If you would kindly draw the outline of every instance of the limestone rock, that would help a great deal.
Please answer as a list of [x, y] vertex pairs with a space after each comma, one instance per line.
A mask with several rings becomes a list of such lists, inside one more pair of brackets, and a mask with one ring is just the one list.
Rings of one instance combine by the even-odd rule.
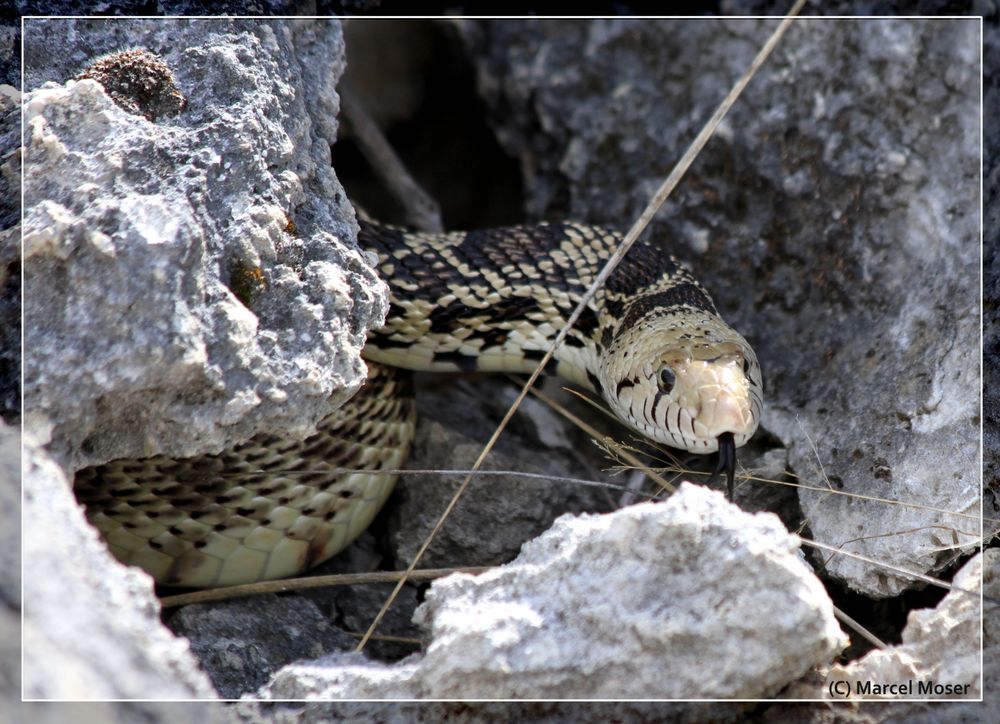
[[21, 177], [20, 126], [21, 93], [11, 85], [0, 85], [0, 414], [9, 422], [20, 417], [21, 351], [21, 296], [20, 193]]
[[[855, 698], [905, 698], [974, 699], [981, 695], [980, 687], [983, 611], [980, 599], [980, 590], [985, 560], [981, 554], [967, 563], [951, 582], [960, 590], [950, 592], [936, 608], [911, 611], [901, 644], [872, 652], [846, 666], [834, 666], [828, 674], [825, 689], [833, 681], [849, 683]], [[984, 552], [991, 566], [990, 579], [994, 578], [1000, 553], [994, 548]], [[869, 693], [864, 687], [866, 682], [900, 688], [883, 692]], [[991, 590], [998, 586], [992, 580]]]
[[[215, 20], [52, 20], [30, 21], [25, 37], [26, 95], [25, 343], [32, 349], [25, 371], [29, 463], [24, 473], [32, 530], [26, 531], [24, 558], [33, 577], [25, 582], [25, 693], [39, 698], [214, 698], [216, 693], [192, 656], [190, 646], [162, 626], [149, 577], [113, 562], [74, 502], [66, 473], [88, 463], [158, 452], [182, 456], [216, 449], [264, 430], [302, 433], [361, 383], [364, 369], [359, 354], [367, 330], [385, 315], [385, 290], [354, 245], [354, 216], [330, 167], [329, 144], [336, 136], [337, 80], [343, 69], [343, 45], [337, 20], [315, 22]], [[96, 59], [124, 48], [144, 48], [167, 67], [186, 103], [148, 118], [121, 95], [135, 85], [123, 84], [113, 100], [94, 79], [70, 80]], [[304, 648], [300, 655], [317, 655], [326, 649]]]
[[817, 664], [828, 662], [846, 643], [822, 585], [796, 555], [797, 542], [772, 514], [748, 515], [725, 502], [722, 494], [686, 483], [666, 504], [643, 503], [605, 515], [562, 516], [549, 531], [525, 545], [516, 561], [478, 576], [459, 574], [434, 582], [416, 617], [431, 637], [425, 652], [388, 667], [365, 661], [351, 654], [285, 667], [261, 693], [269, 698], [359, 697], [480, 698], [691, 698], [767, 697]]
[[[823, 677], [812, 677], [810, 682], [796, 685], [789, 698], [831, 698], [831, 682], [846, 682], [853, 696], [836, 707], [814, 707], [806, 710], [800, 705], [775, 704], [769, 708], [765, 720], [778, 722], [793, 719], [818, 724], [830, 721], [829, 712], [836, 711], [835, 721], [863, 724], [885, 721], [902, 721], [932, 724], [939, 722], [986, 722], [995, 719], [992, 708], [995, 692], [1000, 690], [1000, 624], [990, 610], [1000, 598], [1000, 552], [992, 547], [966, 563], [952, 581], [957, 587], [976, 592], [971, 596], [961, 591], [950, 592], [935, 609], [912, 611], [901, 644], [873, 652], [845, 666], [836, 665]], [[912, 681], [913, 692], [901, 691], [898, 696], [858, 696], [864, 683], [904, 685]], [[934, 684], [955, 686], [951, 694], [935, 689]], [[979, 604], [980, 581], [986, 604], [986, 616]], [[920, 695], [920, 682], [931, 687], [931, 693]], [[977, 698], [983, 694], [984, 702], [959, 700]], [[982, 664], [982, 689], [980, 689], [980, 660]], [[980, 640], [980, 625], [984, 635]]]
[[27, 563], [24, 581], [23, 680], [25, 698], [85, 700], [215, 698], [214, 689], [193, 658], [187, 641], [173, 636], [158, 622], [159, 607], [150, 578], [136, 569], [126, 569], [115, 561], [86, 521], [61, 468], [29, 439], [26, 443], [24, 519], [32, 524], [25, 526], [23, 558]]
[[[313, 602], [299, 596], [279, 596], [270, 594], [207, 604], [196, 604], [183, 607], [168, 620], [171, 630], [189, 640], [195, 654], [222, 698], [237, 698], [264, 685], [274, 671], [284, 665], [300, 659], [316, 659], [328, 651], [351, 650], [357, 641], [331, 625]], [[278, 622], [282, 625], [262, 626], [264, 621]]]
[[[330, 166], [329, 146], [336, 134], [336, 81], [343, 69], [343, 43], [337, 22], [222, 20], [30, 20], [25, 35], [26, 96], [25, 275], [25, 341], [32, 351], [25, 369], [26, 422], [60, 461], [72, 468], [116, 458], [215, 452], [262, 431], [305, 435], [316, 421], [355, 391], [365, 377], [360, 352], [368, 327], [382, 323], [386, 290], [354, 245], [354, 215]], [[151, 120], [120, 107], [94, 79], [68, 80], [122, 46], [145, 49], [169, 70], [187, 105]]]

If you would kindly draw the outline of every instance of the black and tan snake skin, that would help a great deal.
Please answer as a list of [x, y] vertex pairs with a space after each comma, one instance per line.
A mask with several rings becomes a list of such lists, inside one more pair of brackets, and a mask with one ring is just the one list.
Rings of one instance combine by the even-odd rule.
[[[369, 334], [364, 355], [370, 366], [368, 383], [358, 395], [323, 421], [316, 434], [302, 442], [262, 435], [219, 455], [177, 460], [160, 457], [117, 461], [77, 472], [76, 488], [89, 516], [120, 560], [146, 569], [158, 582], [179, 586], [207, 587], [291, 576], [334, 555], [367, 527], [391, 491], [396, 477], [377, 472], [402, 467], [413, 432], [414, 416], [407, 378], [394, 370], [531, 372], [622, 237], [616, 232], [590, 226], [562, 223], [445, 234], [416, 234], [365, 222], [358, 239], [361, 247], [378, 253], [380, 272], [391, 288], [391, 305], [385, 326]], [[654, 246], [640, 242], [630, 251], [557, 350], [547, 371], [600, 394], [621, 419], [651, 439], [696, 453], [719, 452], [720, 465], [732, 475], [736, 449], [756, 431], [762, 411], [762, 381], [757, 359], [747, 341], [723, 322], [706, 290], [674, 259]], [[324, 472], [339, 468], [373, 470], [371, 474]]]

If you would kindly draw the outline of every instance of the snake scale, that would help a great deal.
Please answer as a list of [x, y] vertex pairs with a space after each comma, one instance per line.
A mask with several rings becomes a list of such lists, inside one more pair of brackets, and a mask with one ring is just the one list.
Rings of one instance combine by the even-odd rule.
[[[162, 457], [114, 461], [76, 473], [76, 493], [113, 553], [123, 562], [141, 567], [164, 585], [209, 587], [291, 576], [336, 554], [369, 525], [395, 485], [395, 476], [379, 472], [403, 466], [414, 430], [414, 410], [408, 375], [398, 370], [531, 372], [622, 238], [618, 232], [587, 225], [554, 223], [442, 234], [412, 233], [362, 220], [358, 245], [378, 254], [380, 273], [390, 286], [390, 309], [383, 327], [370, 333], [363, 354], [369, 365], [368, 382], [352, 400], [321, 421], [315, 434], [303, 441], [262, 434], [222, 454], [180, 459]], [[752, 436], [761, 418], [763, 390], [759, 364], [750, 345], [721, 319], [708, 293], [675, 259], [652, 244], [638, 242], [586, 308], [545, 370], [602, 396], [617, 416], [650, 439], [695, 453], [719, 453], [719, 466], [732, 478], [736, 449]], [[343, 474], [341, 468], [373, 472]]]

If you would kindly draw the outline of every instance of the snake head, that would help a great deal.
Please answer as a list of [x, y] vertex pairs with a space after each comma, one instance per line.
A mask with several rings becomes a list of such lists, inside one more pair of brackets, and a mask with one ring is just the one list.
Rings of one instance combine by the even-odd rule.
[[763, 390], [760, 366], [752, 349], [742, 337], [714, 315], [687, 313], [652, 317], [624, 332], [604, 354], [600, 375], [605, 397], [617, 414], [646, 436], [670, 446], [701, 454], [713, 453], [719, 450], [719, 437], [729, 432], [736, 447], [743, 445], [756, 431], [761, 417]]

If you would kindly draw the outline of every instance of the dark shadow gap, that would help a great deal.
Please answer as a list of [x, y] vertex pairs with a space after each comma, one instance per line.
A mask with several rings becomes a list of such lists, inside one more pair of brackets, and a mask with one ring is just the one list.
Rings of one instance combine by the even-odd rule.
[[[350, 88], [382, 128], [388, 140], [414, 178], [440, 205], [446, 230], [482, 228], [517, 223], [523, 220], [521, 173], [517, 162], [502, 151], [485, 119], [486, 113], [475, 91], [475, 72], [453, 27], [434, 21], [391, 21], [354, 19], [346, 24], [345, 37], [348, 48], [348, 70], [342, 83]], [[402, 223], [402, 212], [383, 187], [342, 124], [346, 136], [333, 146], [333, 166], [351, 198], [376, 218], [391, 223]]]

